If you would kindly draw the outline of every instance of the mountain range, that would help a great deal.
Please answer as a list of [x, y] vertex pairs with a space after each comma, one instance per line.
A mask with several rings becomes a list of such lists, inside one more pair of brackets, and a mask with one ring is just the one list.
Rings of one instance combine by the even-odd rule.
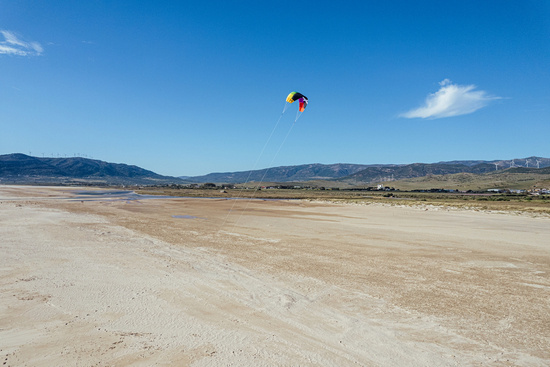
[[303, 165], [275, 167], [257, 170], [237, 172], [215, 173], [211, 173], [203, 176], [185, 177], [187, 181], [199, 183], [205, 182], [224, 183], [241, 183], [253, 181], [258, 182], [262, 182], [266, 181], [273, 182], [296, 182], [314, 180], [329, 180], [347, 176], [354, 174], [369, 167], [368, 165], [354, 164], [307, 164]]
[[365, 184], [427, 176], [428, 175], [443, 175], [461, 173], [481, 174], [504, 169], [518, 167], [537, 167], [541, 168], [550, 166], [550, 158], [529, 157], [521, 159], [484, 161], [480, 160], [453, 161], [432, 163], [394, 164], [376, 164], [372, 165], [350, 164], [312, 164], [276, 167], [250, 171], [219, 173], [212, 173], [203, 176], [185, 177], [187, 181], [199, 183], [207, 182], [220, 183], [240, 183], [252, 181], [259, 182], [297, 182], [327, 180], [361, 184]]
[[303, 182], [307, 181], [340, 183], [347, 186], [372, 184], [380, 182], [391, 181], [436, 175], [449, 175], [462, 173], [483, 174], [513, 168], [516, 172], [520, 166], [531, 172], [534, 167], [542, 168], [550, 166], [550, 158], [534, 157], [509, 160], [496, 160], [490, 161], [476, 160], [453, 161], [432, 163], [394, 164], [378, 164], [372, 165], [339, 163], [335, 164], [311, 164], [275, 167], [257, 170], [208, 174], [203, 176], [187, 177], [179, 177], [163, 176], [136, 166], [102, 161], [79, 157], [63, 158], [34, 157], [19, 153], [0, 155], [0, 183], [6, 184], [11, 183], [49, 183], [109, 185], [131, 184], [144, 185], [204, 183], [276, 182]]
[[78, 157], [64, 158], [33, 157], [23, 154], [16, 153], [14, 154], [0, 155], [0, 183], [49, 183], [110, 185], [131, 184], [147, 185], [173, 183], [186, 183], [177, 177], [163, 176], [133, 165], [119, 164]]

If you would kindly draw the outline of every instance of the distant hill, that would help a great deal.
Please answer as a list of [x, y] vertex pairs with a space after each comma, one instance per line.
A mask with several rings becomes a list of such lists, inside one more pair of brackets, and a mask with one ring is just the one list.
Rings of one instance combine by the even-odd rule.
[[186, 182], [176, 177], [163, 176], [136, 166], [123, 164], [112, 163], [79, 157], [67, 158], [40, 158], [18, 153], [14, 154], [0, 155], [0, 183], [75, 183], [106, 184], [136, 184], [145, 185], [169, 183], [184, 183]]
[[413, 164], [390, 167], [391, 166], [375, 167], [370, 167], [349, 176], [340, 179], [340, 181], [351, 181], [365, 183], [369, 183], [398, 180], [410, 178], [421, 177], [432, 175], [444, 175], [460, 173], [469, 173], [480, 174], [495, 171], [495, 167], [487, 163], [480, 163], [470, 166], [464, 164], [440, 163], [427, 164], [423, 163], [415, 163]]
[[529, 157], [523, 159], [487, 161], [479, 160], [457, 161], [432, 163], [396, 164], [385, 165], [381, 164], [372, 165], [352, 164], [313, 164], [276, 167], [258, 170], [220, 173], [212, 173], [204, 176], [184, 177], [188, 182], [203, 183], [207, 182], [218, 183], [274, 182], [336, 181], [344, 185], [354, 185], [406, 179], [431, 175], [446, 175], [460, 173], [482, 174], [513, 167], [536, 167], [537, 165], [541, 168], [550, 166], [550, 158]]
[[525, 158], [520, 158], [505, 160], [494, 160], [490, 161], [478, 160], [458, 160], [454, 161], [438, 162], [438, 164], [460, 164], [468, 166], [474, 166], [483, 163], [491, 164], [494, 168], [498, 167], [500, 169], [517, 167], [534, 168], [541, 168], [545, 167], [550, 166], [550, 159], [540, 157], [532, 156]]
[[368, 165], [352, 164], [308, 164], [304, 165], [276, 167], [264, 169], [238, 172], [212, 173], [203, 176], [185, 177], [186, 180], [198, 183], [210, 182], [215, 183], [241, 183], [253, 181], [284, 182], [318, 180], [327, 180], [334, 179], [350, 175], [369, 167]]
[[404, 190], [445, 189], [470, 190], [505, 189], [530, 189], [534, 187], [545, 188], [550, 188], [550, 166], [539, 169], [528, 167], [505, 168], [507, 169], [478, 174], [470, 173], [460, 173], [441, 175], [431, 175], [405, 179], [389, 182], [385, 185]]

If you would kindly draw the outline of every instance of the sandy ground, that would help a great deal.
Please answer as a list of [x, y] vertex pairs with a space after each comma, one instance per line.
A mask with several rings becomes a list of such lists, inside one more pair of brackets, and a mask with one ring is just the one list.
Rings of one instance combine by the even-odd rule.
[[177, 198], [154, 199], [78, 194], [83, 189], [0, 186], [0, 363], [6, 366], [470, 366], [550, 366], [550, 219], [508, 214], [370, 205], [358, 206], [288, 201], [234, 200]]

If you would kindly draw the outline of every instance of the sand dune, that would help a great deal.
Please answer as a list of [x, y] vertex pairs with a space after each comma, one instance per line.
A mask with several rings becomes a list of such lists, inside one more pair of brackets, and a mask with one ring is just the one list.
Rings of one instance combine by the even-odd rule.
[[550, 364], [550, 219], [508, 214], [370, 205], [357, 206], [296, 201], [280, 201], [167, 198], [163, 199], [129, 198], [121, 194], [106, 196], [84, 195], [70, 188], [0, 186], [0, 357], [5, 366], [345, 366], [439, 366], [494, 365], [545, 366]]

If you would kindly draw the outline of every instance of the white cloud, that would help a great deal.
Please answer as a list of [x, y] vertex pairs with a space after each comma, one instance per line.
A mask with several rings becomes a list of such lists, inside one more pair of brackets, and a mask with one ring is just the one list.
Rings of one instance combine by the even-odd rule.
[[13, 32], [5, 30], [0, 30], [0, 34], [3, 36], [4, 40], [2, 41], [0, 36], [0, 54], [16, 55], [21, 56], [37, 56], [42, 54], [43, 50], [42, 46], [37, 42], [27, 42], [22, 40]]
[[449, 79], [445, 79], [439, 83], [440, 89], [435, 93], [431, 94], [426, 98], [425, 105], [407, 112], [400, 115], [400, 117], [411, 118], [432, 118], [432, 119], [462, 115], [472, 113], [486, 106], [491, 101], [501, 97], [489, 96], [486, 91], [476, 90], [476, 85], [465, 85], [465, 86], [453, 84]]

